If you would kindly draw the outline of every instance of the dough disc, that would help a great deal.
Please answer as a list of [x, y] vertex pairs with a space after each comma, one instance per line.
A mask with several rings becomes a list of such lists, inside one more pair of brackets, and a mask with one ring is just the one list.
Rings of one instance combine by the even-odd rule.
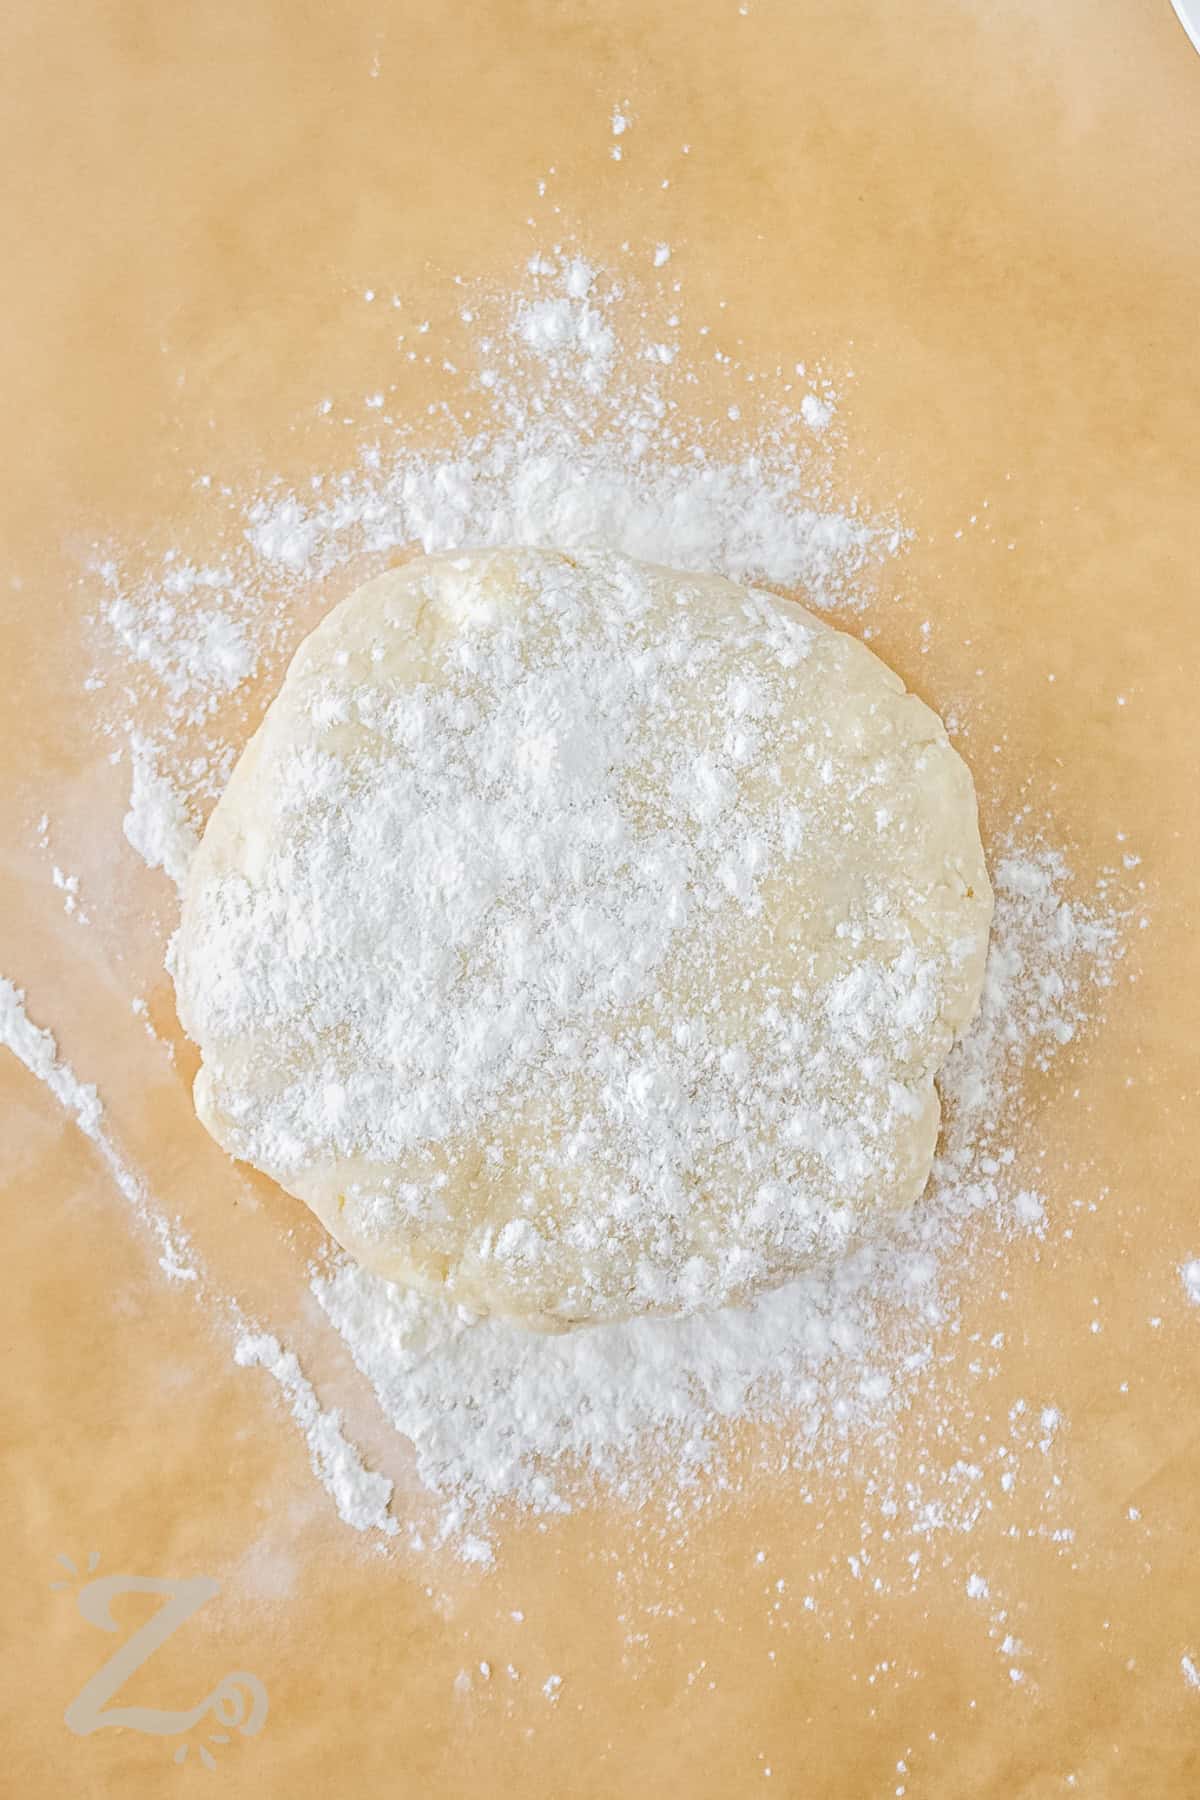
[[371, 582], [334, 609], [305, 642], [211, 817], [188, 878], [174, 962], [180, 1017], [202, 1052], [195, 1106], [216, 1141], [307, 1202], [354, 1258], [393, 1279], [541, 1329], [741, 1302], [859, 1239], [876, 1217], [914, 1204], [928, 1179], [940, 1120], [934, 1076], [978, 1004], [992, 906], [970, 776], [936, 716], [865, 646], [779, 597], [597, 551], [571, 556], [525, 549], [423, 557]]

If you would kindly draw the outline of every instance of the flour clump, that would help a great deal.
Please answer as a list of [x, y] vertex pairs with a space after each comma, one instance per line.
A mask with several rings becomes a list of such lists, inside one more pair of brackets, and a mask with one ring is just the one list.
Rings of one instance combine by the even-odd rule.
[[775, 595], [634, 562], [616, 553], [514, 549], [423, 557], [372, 581], [332, 611], [304, 643], [213, 813], [188, 874], [174, 967], [181, 1020], [203, 1054], [194, 1090], [198, 1114], [219, 1143], [306, 1201], [357, 1260], [396, 1281], [543, 1329], [740, 1303], [863, 1238], [873, 1218], [913, 1205], [929, 1177], [941, 1113], [933, 1077], [978, 1005], [992, 905], [970, 776], [937, 718], [862, 644]]

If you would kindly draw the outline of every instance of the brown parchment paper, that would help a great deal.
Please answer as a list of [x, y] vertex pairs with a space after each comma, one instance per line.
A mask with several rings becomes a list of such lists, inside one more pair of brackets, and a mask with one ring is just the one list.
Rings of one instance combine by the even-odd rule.
[[[439, 309], [455, 272], [506, 280], [563, 225], [603, 262], [631, 243], [670, 242], [690, 311], [753, 363], [820, 357], [853, 370], [843, 485], [873, 507], [898, 502], [915, 538], [871, 610], [876, 646], [933, 703], [956, 711], [991, 831], [1029, 794], [1083, 873], [1137, 851], [1148, 916], [1098, 1030], [1036, 1087], [1043, 1187], [1061, 1229], [965, 1267], [961, 1357], [1005, 1322], [998, 1375], [973, 1393], [981, 1457], [1019, 1400], [1062, 1409], [1061, 1516], [1074, 1538], [1050, 1542], [1042, 1491], [930, 1541], [918, 1579], [904, 1579], [912, 1538], [863, 1537], [863, 1481], [813, 1471], [808, 1506], [782, 1477], [704, 1511], [685, 1533], [603, 1502], [551, 1526], [511, 1520], [492, 1574], [374, 1544], [341, 1526], [268, 1376], [235, 1369], [220, 1316], [171, 1283], [91, 1146], [12, 1056], [0, 1055], [4, 1253], [0, 1522], [0, 1788], [13, 1795], [630, 1796], [1182, 1796], [1200, 1793], [1200, 1699], [1180, 1659], [1200, 1660], [1200, 1590], [1194, 1541], [1200, 1324], [1176, 1269], [1199, 1252], [1195, 624], [1200, 595], [1200, 66], [1164, 0], [1010, 1], [824, 0], [465, 0], [461, 3], [25, 0], [6, 15], [0, 92], [3, 627], [0, 961], [83, 1079], [99, 1083], [113, 1134], [166, 1211], [182, 1217], [225, 1292], [301, 1348], [318, 1393], [397, 1483], [397, 1511], [422, 1506], [402, 1455], [303, 1286], [321, 1234], [299, 1205], [224, 1162], [190, 1115], [187, 1045], [173, 1066], [128, 1008], [144, 992], [162, 1036], [178, 1039], [161, 960], [173, 896], [120, 842], [127, 777], [85, 731], [82, 553], [96, 537], [168, 545], [200, 533], [196, 475], [248, 486], [269, 470], [300, 482], [340, 452], [301, 423], [323, 391], [349, 407], [394, 359], [395, 317], [361, 302], [366, 286], [402, 293], [408, 319]], [[218, 1580], [221, 1588], [144, 1663], [111, 1704], [187, 1709], [237, 1668], [257, 1674], [270, 1696], [264, 1729], [174, 1767], [174, 1740], [130, 1728], [72, 1734], [63, 1712], [158, 1599], [125, 1593], [107, 1635], [75, 1607], [94, 1552], [102, 1573]], [[898, 1428], [916, 1480], [927, 1481], [933, 1393]], [[65, 917], [50, 862], [80, 873], [88, 928]], [[296, 605], [313, 617], [364, 573], [352, 568]], [[614, 164], [609, 116], [618, 103], [635, 118]], [[991, 1603], [966, 1598], [973, 1570], [990, 1580]], [[52, 818], [52, 855], [35, 843], [41, 812]]]

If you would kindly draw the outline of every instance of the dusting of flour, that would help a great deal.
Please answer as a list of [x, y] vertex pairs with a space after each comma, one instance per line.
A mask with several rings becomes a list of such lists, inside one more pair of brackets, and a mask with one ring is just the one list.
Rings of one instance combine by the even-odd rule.
[[95, 1147], [117, 1186], [155, 1241], [160, 1269], [173, 1281], [196, 1282], [198, 1273], [186, 1236], [177, 1224], [164, 1219], [155, 1206], [143, 1178], [128, 1164], [105, 1126], [103, 1105], [95, 1085], [81, 1081], [61, 1055], [53, 1034], [29, 1020], [25, 993], [7, 978], [0, 976], [0, 1044], [11, 1050], [33, 1075], [42, 1081]]
[[[171, 1281], [201, 1285], [201, 1266], [183, 1228], [175, 1221], [166, 1221], [155, 1206], [144, 1181], [130, 1166], [110, 1134], [96, 1086], [82, 1082], [62, 1056], [52, 1033], [29, 1020], [25, 994], [6, 978], [0, 976], [0, 1041], [45, 1085], [94, 1145], [115, 1183], [157, 1245], [159, 1266]], [[268, 1335], [248, 1328], [236, 1308], [226, 1308], [234, 1326], [234, 1360], [241, 1366], [261, 1366], [274, 1377], [307, 1440], [315, 1474], [334, 1500], [342, 1520], [360, 1530], [376, 1528], [393, 1535], [398, 1526], [386, 1515], [393, 1483], [364, 1469], [358, 1453], [343, 1434], [338, 1413], [321, 1409], [295, 1358]]]
[[311, 1383], [304, 1377], [295, 1354], [286, 1350], [272, 1334], [243, 1329], [235, 1339], [234, 1360], [241, 1367], [261, 1366], [276, 1379], [290, 1411], [306, 1438], [315, 1474], [331, 1496], [343, 1521], [360, 1531], [378, 1529], [391, 1536], [400, 1529], [388, 1511], [394, 1485], [386, 1477], [368, 1470], [342, 1431], [340, 1414], [320, 1407]]
[[550, 1338], [518, 1332], [501, 1321], [475, 1319], [443, 1303], [395, 1286], [343, 1258], [313, 1279], [313, 1290], [397, 1429], [413, 1444], [422, 1481], [443, 1498], [442, 1532], [481, 1531], [498, 1501], [558, 1512], [597, 1474], [630, 1498], [642, 1499], [669, 1468], [673, 1482], [719, 1460], [721, 1422], [753, 1416], [784, 1426], [784, 1459], [801, 1459], [887, 1417], [929, 1359], [934, 1331], [948, 1316], [941, 1265], [972, 1219], [984, 1211], [1002, 1228], [1040, 1223], [1041, 1203], [1005, 1180], [1021, 1122], [1013, 1076], [1031, 1063], [1047, 1061], [1074, 1036], [1085, 1015], [1088, 994], [1111, 981], [1119, 946], [1112, 920], [1064, 897], [1065, 865], [1055, 851], [1008, 850], [996, 863], [996, 920], [981, 1015], [942, 1076], [949, 1123], [935, 1177], [920, 1207], [865, 1249], [752, 1303], [677, 1319], [643, 1319]]
[[[125, 835], [137, 854], [178, 883], [247, 729], [236, 710], [254, 678], [268, 686], [315, 617], [314, 597], [339, 570], [342, 591], [410, 551], [521, 544], [614, 548], [644, 560], [794, 590], [820, 609], [862, 609], [905, 535], [897, 519], [869, 515], [830, 479], [840, 435], [838, 382], [800, 362], [751, 372], [716, 347], [707, 321], [689, 317], [667, 244], [638, 251], [657, 283], [651, 308], [636, 280], [557, 247], [534, 256], [510, 290], [461, 282], [452, 296], [456, 364], [437, 344], [437, 321], [399, 331], [397, 361], [442, 362], [445, 403], [414, 422], [387, 370], [368, 397], [353, 466], [316, 464], [307, 484], [230, 493], [216, 473], [203, 474], [205, 552], [144, 555], [113, 544], [97, 546], [89, 573], [98, 663], [86, 685], [130, 781]], [[998, 908], [980, 1018], [943, 1072], [946, 1128], [930, 1190], [915, 1212], [870, 1246], [746, 1307], [599, 1327], [558, 1338], [534, 1337], [390, 1286], [335, 1254], [310, 1273], [314, 1294], [398, 1433], [410, 1443], [439, 1537], [470, 1562], [487, 1563], [498, 1545], [506, 1508], [551, 1514], [578, 1505], [599, 1481], [634, 1499], [665, 1490], [679, 1503], [720, 1488], [728, 1425], [760, 1419], [777, 1465], [800, 1472], [822, 1457], [854, 1454], [882, 1470], [890, 1423], [928, 1367], [957, 1303], [955, 1250], [972, 1232], [1045, 1232], [1049, 1202], [1016, 1173], [1028, 1136], [1020, 1096], [1027, 1071], [1048, 1065], [1096, 1015], [1120, 954], [1117, 909], [1102, 896], [1087, 905], [1063, 858], [1024, 827], [990, 852]], [[236, 1321], [236, 1360], [268, 1371], [306, 1437], [315, 1472], [349, 1524], [394, 1536], [392, 1490], [322, 1408], [295, 1354], [269, 1322]], [[1014, 1450], [1051, 1457], [1065, 1424], [1049, 1400], [1013, 1409], [1008, 1462], [963, 1454], [939, 1488], [878, 1489], [885, 1512], [904, 1515], [917, 1548], [938, 1528], [967, 1528], [1014, 1480]], [[105, 1135], [99, 1098], [65, 1067], [50, 1036], [29, 1024], [19, 992], [0, 984], [0, 1036], [52, 1089], [94, 1139], [126, 1195], [159, 1233], [172, 1231]], [[719, 430], [698, 419], [693, 397], [702, 380], [716, 389]], [[196, 1274], [185, 1248], [162, 1237], [167, 1272]], [[633, 118], [617, 108], [611, 151], [619, 157]], [[971, 1602], [996, 1609], [986, 1577], [974, 1575]], [[1180, 1276], [1189, 1298], [1200, 1289], [1190, 1263]], [[329, 416], [333, 402], [314, 392], [314, 417]], [[414, 1546], [425, 1527], [404, 1519]]]
[[[188, 835], [219, 793], [230, 767], [212, 733], [212, 718], [256, 673], [278, 671], [298, 640], [295, 601], [347, 564], [370, 570], [401, 553], [516, 544], [561, 549], [612, 547], [644, 561], [803, 591], [817, 608], [854, 610], [864, 604], [874, 576], [905, 540], [898, 519], [869, 515], [830, 480], [837, 388], [826, 379], [818, 397], [801, 365], [767, 379], [719, 352], [715, 362], [686, 350], [684, 301], [675, 294], [667, 323], [649, 321], [645, 294], [626, 278], [564, 251], [532, 257], [516, 290], [460, 287], [453, 327], [467, 333], [473, 369], [447, 365], [454, 412], [417, 426], [381, 392], [365, 397], [367, 422], [354, 466], [317, 473], [301, 490], [268, 483], [261, 492], [238, 495], [205, 475], [211, 554], [197, 560], [172, 547], [147, 564], [113, 544], [97, 545], [89, 569], [101, 659], [91, 685], [103, 690], [115, 665], [135, 710], [107, 720], [127, 739], [132, 780], [127, 834], [147, 860], [178, 882]], [[720, 429], [696, 420], [691, 398], [701, 370], [728, 389], [729, 405]], [[400, 361], [429, 356], [434, 332], [427, 323], [398, 337]], [[756, 397], [756, 422], [729, 443], [748, 391]], [[154, 776], [171, 769], [174, 796]], [[161, 722], [151, 739], [146, 714]]]

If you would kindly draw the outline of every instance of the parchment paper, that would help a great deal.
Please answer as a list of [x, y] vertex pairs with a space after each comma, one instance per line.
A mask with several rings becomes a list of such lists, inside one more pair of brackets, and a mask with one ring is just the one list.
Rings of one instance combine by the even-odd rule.
[[[181, 1215], [226, 1292], [300, 1344], [319, 1394], [406, 1494], [404, 1461], [301, 1278], [321, 1235], [300, 1206], [225, 1162], [191, 1116], [187, 1045], [171, 1065], [128, 1008], [145, 991], [159, 1032], [178, 1037], [161, 960], [173, 895], [120, 841], [128, 777], [84, 731], [84, 550], [96, 538], [173, 544], [198, 528], [197, 474], [248, 485], [270, 470], [300, 481], [337, 451], [302, 425], [320, 393], [361, 397], [394, 351], [395, 319], [361, 301], [366, 286], [399, 290], [412, 318], [460, 271], [505, 281], [555, 230], [535, 188], [553, 166], [562, 221], [604, 261], [625, 242], [669, 241], [693, 317], [716, 320], [750, 361], [821, 357], [856, 372], [842, 411], [853, 450], [841, 477], [871, 507], [898, 504], [916, 536], [872, 614], [876, 647], [933, 703], [957, 708], [990, 831], [1029, 793], [1085, 873], [1137, 846], [1148, 914], [1100, 1034], [1076, 1046], [1037, 1091], [1050, 1209], [1075, 1228], [969, 1264], [960, 1345], [1006, 1321], [1000, 1374], [977, 1394], [980, 1455], [1001, 1438], [1018, 1399], [1062, 1409], [1062, 1515], [1075, 1537], [1050, 1542], [1039, 1495], [931, 1543], [917, 1579], [903, 1579], [912, 1541], [862, 1540], [863, 1486], [816, 1472], [811, 1507], [782, 1478], [703, 1513], [679, 1546], [657, 1517], [599, 1504], [545, 1530], [516, 1518], [487, 1576], [438, 1553], [385, 1555], [340, 1524], [267, 1375], [234, 1369], [223, 1322], [162, 1271], [92, 1148], [15, 1059], [0, 1055], [5, 1241], [0, 1787], [24, 1795], [563, 1796], [1156, 1796], [1200, 1793], [1200, 1599], [1194, 1548], [1200, 1310], [1188, 1304], [1177, 1265], [1198, 1254], [1195, 619], [1200, 593], [1200, 66], [1164, 0], [982, 4], [747, 0], [295, 4], [262, 0], [147, 7], [130, 0], [42, 0], [9, 13], [3, 62], [3, 655], [0, 961], [83, 1079], [99, 1082], [114, 1135], [166, 1210]], [[111, 1705], [189, 1709], [233, 1669], [254, 1673], [270, 1697], [263, 1729], [174, 1767], [175, 1738], [132, 1727], [73, 1734], [63, 1713], [161, 1594], [120, 1594], [110, 1634], [80, 1616], [74, 1592], [103, 1573], [220, 1584], [131, 1677]], [[42, 811], [95, 916], [87, 928], [66, 917], [35, 836]], [[635, 119], [615, 165], [609, 115], [618, 104]], [[919, 1400], [900, 1441], [928, 1455]], [[315, 617], [357, 574], [302, 600]], [[1014, 1683], [1002, 1633], [1030, 1647]], [[977, 1568], [1002, 1602], [967, 1599]], [[825, 1570], [813, 1612], [796, 1601]]]

